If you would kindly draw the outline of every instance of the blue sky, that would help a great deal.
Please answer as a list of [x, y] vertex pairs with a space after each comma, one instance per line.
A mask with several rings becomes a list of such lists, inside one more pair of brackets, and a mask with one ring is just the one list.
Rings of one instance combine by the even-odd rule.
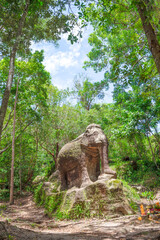
[[[52, 83], [60, 89], [71, 88], [73, 87], [73, 83], [75, 76], [81, 73], [87, 74], [88, 77], [93, 81], [99, 81], [103, 79], [103, 72], [99, 73], [95, 73], [90, 67], [87, 71], [83, 69], [83, 64], [85, 60], [88, 60], [87, 54], [91, 48], [88, 42], [88, 36], [91, 31], [90, 26], [88, 29], [86, 28], [83, 33], [83, 38], [79, 40], [79, 42], [72, 45], [67, 39], [67, 34], [62, 35], [62, 39], [58, 42], [59, 46], [57, 47], [52, 43], [45, 42], [45, 41], [38, 43], [33, 43], [32, 46], [33, 51], [44, 49], [44, 60], [43, 64], [44, 64], [47, 71], [50, 72], [52, 79]], [[112, 102], [112, 93], [113, 88], [112, 87], [106, 92], [104, 100], [99, 100], [99, 102], [103, 102], [108, 103]]]

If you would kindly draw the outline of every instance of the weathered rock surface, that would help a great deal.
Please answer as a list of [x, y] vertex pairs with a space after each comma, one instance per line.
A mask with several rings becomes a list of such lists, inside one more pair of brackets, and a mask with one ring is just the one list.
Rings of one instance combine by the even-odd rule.
[[[64, 145], [60, 151], [58, 155], [57, 162], [59, 173], [61, 184], [61, 190], [72, 188], [73, 186], [78, 187], [83, 187], [92, 182], [96, 181], [101, 174], [106, 173], [114, 175], [116, 178], [116, 172], [112, 170], [109, 166], [108, 155], [108, 142], [107, 138], [99, 125], [95, 124], [90, 124], [86, 129], [86, 131], [74, 140]], [[100, 167], [100, 159], [101, 161], [101, 170]]]
[[74, 219], [78, 218], [89, 217], [104, 217], [102, 218], [116, 217], [131, 214], [133, 213], [133, 211], [129, 204], [129, 202], [126, 197], [124, 189], [123, 184], [120, 180], [113, 178], [113, 175], [103, 174], [97, 181], [90, 184], [82, 188], [73, 187], [66, 191], [60, 191], [60, 189], [57, 181], [48, 182], [44, 182], [43, 184], [37, 193], [38, 198], [40, 198], [36, 201], [44, 205], [48, 213], [57, 215], [66, 218]]

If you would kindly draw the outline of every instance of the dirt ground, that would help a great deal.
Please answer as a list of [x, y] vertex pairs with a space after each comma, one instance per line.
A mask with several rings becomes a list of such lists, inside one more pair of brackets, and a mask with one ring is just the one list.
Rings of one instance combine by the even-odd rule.
[[15, 201], [14, 205], [9, 205], [7, 204], [5, 209], [4, 203], [0, 203], [0, 214], [0, 240], [10, 239], [17, 240], [42, 240], [40, 239], [50, 240], [54, 239], [55, 240], [81, 240], [85, 239], [90, 240], [107, 240], [111, 239], [128, 240], [137, 239], [135, 240], [145, 239], [150, 240], [148, 239], [160, 240], [160, 220], [150, 220], [147, 218], [140, 221], [138, 220], [139, 214], [112, 219], [85, 219], [73, 221], [59, 221], [54, 219], [50, 219], [45, 213], [44, 209], [35, 205], [32, 194], [25, 194], [25, 196], [20, 198]]

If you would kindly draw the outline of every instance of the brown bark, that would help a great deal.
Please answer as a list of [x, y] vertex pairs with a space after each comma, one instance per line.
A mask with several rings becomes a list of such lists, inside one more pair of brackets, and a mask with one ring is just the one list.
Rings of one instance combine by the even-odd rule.
[[142, 159], [142, 157], [141, 153], [139, 149], [139, 146], [135, 137], [135, 135], [133, 138], [137, 152], [140, 159]]
[[149, 47], [150, 50], [154, 59], [157, 69], [160, 75], [160, 45], [157, 39], [157, 37], [154, 28], [153, 28], [148, 16], [147, 15], [146, 13], [147, 11], [145, 3], [143, 1], [139, 1], [137, 4], [137, 9], [141, 19], [144, 31], [147, 38], [148, 43]]
[[13, 108], [9, 114], [8, 120], [7, 121], [5, 125], [2, 130], [3, 132], [7, 127], [8, 125], [10, 120], [13, 116], [12, 113], [14, 109]]
[[21, 136], [20, 143], [20, 157], [19, 170], [19, 182], [20, 192], [20, 196], [22, 193], [22, 156], [23, 158], [22, 153], [22, 138]]
[[25, 20], [27, 15], [30, 2], [30, 0], [26, 0], [26, 5], [23, 13], [21, 18], [19, 22], [19, 26], [17, 32], [16, 39], [15, 37], [15, 42], [12, 49], [10, 56], [10, 62], [8, 78], [7, 80], [5, 92], [4, 92], [1, 106], [0, 111], [0, 140], [1, 142], [1, 137], [3, 125], [6, 113], [7, 110], [10, 93], [13, 80], [14, 73], [15, 59], [19, 43], [21, 39], [23, 26], [24, 26]]
[[18, 94], [18, 92], [19, 78], [17, 84], [16, 93], [14, 107], [14, 113], [13, 128], [12, 144], [12, 156], [11, 169], [11, 173], [10, 188], [10, 204], [13, 204], [14, 202], [14, 196], [13, 198], [14, 190], [14, 167], [15, 151], [15, 133], [16, 117], [16, 109]]
[[56, 149], [56, 157], [55, 154], [41, 144], [40, 145], [43, 149], [47, 151], [48, 154], [52, 156], [55, 163], [55, 167], [57, 170], [57, 158], [59, 149], [59, 145], [57, 142]]

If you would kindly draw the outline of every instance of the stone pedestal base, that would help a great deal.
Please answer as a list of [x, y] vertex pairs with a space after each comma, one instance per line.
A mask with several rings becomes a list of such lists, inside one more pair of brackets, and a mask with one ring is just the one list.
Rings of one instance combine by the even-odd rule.
[[116, 179], [115, 175], [111, 174], [104, 174], [106, 173], [102, 174], [98, 177], [98, 180], [107, 180], [105, 181], [112, 179]]

